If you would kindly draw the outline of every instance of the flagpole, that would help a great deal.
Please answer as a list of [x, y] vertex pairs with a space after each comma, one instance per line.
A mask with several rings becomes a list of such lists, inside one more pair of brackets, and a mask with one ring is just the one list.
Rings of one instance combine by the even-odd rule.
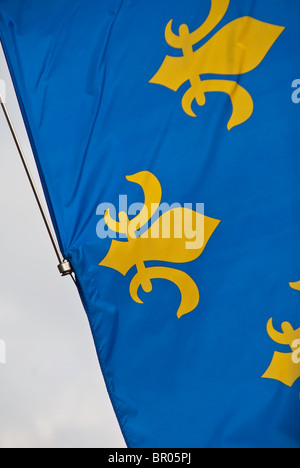
[[58, 267], [59, 271], [62, 276], [72, 275], [73, 271], [72, 267], [69, 261], [65, 260], [62, 255], [59, 248], [57, 240], [54, 234], [41, 200], [37, 189], [35, 185], [33, 177], [30, 170], [23, 151], [19, 141], [14, 127], [6, 105], [0, 93], [0, 103], [13, 138], [22, 162], [28, 179], [30, 183], [33, 192], [41, 214], [50, 239], [59, 263]]

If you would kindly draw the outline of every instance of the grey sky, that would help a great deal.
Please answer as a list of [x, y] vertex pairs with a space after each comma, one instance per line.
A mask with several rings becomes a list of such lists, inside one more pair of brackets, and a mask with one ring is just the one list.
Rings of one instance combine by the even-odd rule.
[[[3, 116], [0, 111], [0, 211], [1, 215], [0, 244], [1, 267], [0, 272], [0, 341], [6, 345], [6, 364], [0, 364], [0, 448], [53, 448], [126, 447], [111, 405], [100, 370], [88, 322], [76, 289], [70, 278], [61, 278], [57, 270], [57, 262], [17, 152]], [[7, 84], [7, 105], [17, 130], [18, 135], [38, 184], [33, 158], [9, 76], [2, 50], [0, 48], [0, 78]]]

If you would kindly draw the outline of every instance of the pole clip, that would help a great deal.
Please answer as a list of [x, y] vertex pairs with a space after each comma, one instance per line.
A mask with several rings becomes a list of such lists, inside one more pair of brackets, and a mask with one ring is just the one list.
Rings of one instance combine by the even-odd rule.
[[58, 265], [58, 269], [62, 277], [70, 275], [72, 275], [73, 271], [73, 270], [72, 266], [70, 262], [66, 260], [63, 261], [63, 262]]

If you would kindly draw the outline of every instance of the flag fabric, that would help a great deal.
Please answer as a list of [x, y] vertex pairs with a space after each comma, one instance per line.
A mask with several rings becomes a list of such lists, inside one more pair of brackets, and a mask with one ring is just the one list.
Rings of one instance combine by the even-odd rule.
[[299, 152], [300, 84], [300, 0], [110, 0], [0, 0], [0, 35], [30, 139], [49, 208], [62, 253], [73, 265], [82, 302], [87, 314], [105, 382], [127, 446], [161, 448], [300, 448], [300, 212], [300, 156]]

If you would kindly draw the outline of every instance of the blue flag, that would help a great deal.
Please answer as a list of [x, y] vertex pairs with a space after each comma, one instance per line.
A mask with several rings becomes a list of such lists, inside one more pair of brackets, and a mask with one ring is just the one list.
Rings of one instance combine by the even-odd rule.
[[300, 183], [299, 125], [300, 107], [300, 0], [184, 0], [51, 0], [0, 0], [0, 34], [62, 253], [73, 264], [79, 292], [87, 314], [108, 392], [128, 447], [300, 448]]

